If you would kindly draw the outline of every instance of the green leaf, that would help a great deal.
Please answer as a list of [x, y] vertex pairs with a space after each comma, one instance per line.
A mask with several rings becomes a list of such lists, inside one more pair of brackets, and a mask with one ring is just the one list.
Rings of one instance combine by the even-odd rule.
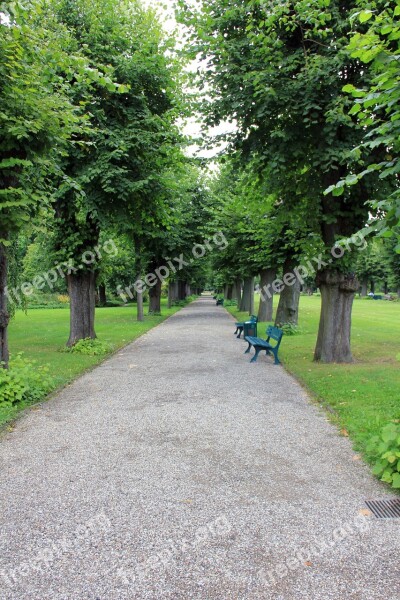
[[400, 489], [400, 473], [394, 473], [392, 476], [392, 486], [396, 489]]
[[368, 22], [366, 21], [370, 20], [373, 15], [372, 11], [368, 10], [362, 10], [359, 15], [359, 19], [361, 23]]

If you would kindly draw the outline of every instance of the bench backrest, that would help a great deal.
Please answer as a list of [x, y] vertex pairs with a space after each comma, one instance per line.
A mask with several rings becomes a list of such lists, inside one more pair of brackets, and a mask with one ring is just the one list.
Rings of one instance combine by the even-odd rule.
[[278, 347], [280, 343], [284, 332], [280, 329], [276, 327], [272, 326], [268, 326], [266, 332], [266, 333], [268, 337], [267, 342], [271, 339], [277, 341], [277, 345]]
[[256, 322], [257, 324], [258, 320], [258, 317], [254, 315], [251, 315], [249, 319], [249, 321]]

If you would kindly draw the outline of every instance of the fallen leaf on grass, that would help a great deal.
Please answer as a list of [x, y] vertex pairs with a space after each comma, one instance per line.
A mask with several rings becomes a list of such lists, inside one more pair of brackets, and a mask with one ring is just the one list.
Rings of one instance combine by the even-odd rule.
[[349, 437], [349, 434], [347, 430], [343, 428], [340, 432], [342, 436]]

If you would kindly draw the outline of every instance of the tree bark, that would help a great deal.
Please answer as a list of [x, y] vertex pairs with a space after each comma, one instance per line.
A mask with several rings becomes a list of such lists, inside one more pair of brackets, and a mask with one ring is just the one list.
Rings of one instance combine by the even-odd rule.
[[161, 315], [161, 304], [162, 282], [158, 277], [155, 285], [149, 289], [149, 314]]
[[233, 296], [233, 286], [232, 284], [228, 284], [226, 287], [226, 299], [228, 300], [232, 300]]
[[237, 301], [237, 306], [240, 307], [241, 303], [242, 292], [241, 291], [241, 283], [242, 283], [240, 278], [239, 278], [235, 280], [233, 288], [234, 293], [234, 297]]
[[[139, 235], [134, 235], [135, 259], [135, 263], [137, 275], [136, 280], [137, 282], [141, 281], [142, 275], [142, 266], [141, 253], [142, 241]], [[137, 311], [136, 309], [137, 317], [137, 321], [140, 322], [144, 321], [143, 295], [143, 290], [137, 285], [136, 295]]]
[[99, 293], [99, 303], [102, 307], [106, 306], [107, 302], [106, 292], [106, 288], [105, 284], [100, 284], [98, 289]]
[[171, 308], [175, 300], [175, 282], [171, 282], [171, 280], [168, 284], [168, 308]]
[[180, 301], [185, 300], [186, 296], [186, 282], [184, 281], [179, 280], [177, 283], [178, 291], [178, 298]]
[[346, 274], [335, 271], [322, 271], [317, 274], [317, 284], [321, 292], [321, 314], [317, 342], [313, 360], [328, 363], [351, 363], [353, 359], [350, 346], [351, 328], [351, 319], [352, 307], [355, 294], [359, 287], [359, 282], [354, 274]]
[[298, 323], [300, 292], [300, 280], [294, 275], [293, 270], [297, 266], [297, 262], [292, 257], [285, 259], [284, 268], [284, 277], [293, 274], [292, 285], [284, 285], [281, 290], [275, 321], [275, 325], [278, 326], [289, 323], [295, 325], [299, 324]]
[[254, 277], [246, 277], [244, 280], [243, 294], [241, 300], [240, 307], [240, 311], [249, 313], [250, 316], [254, 311]]
[[[7, 308], [7, 299], [6, 295], [7, 281], [7, 258], [6, 249], [4, 245], [0, 242], [0, 360], [2, 368], [8, 368], [9, 357], [8, 340], [8, 326], [10, 317]], [[6, 239], [5, 233], [0, 232], [0, 238]]]
[[269, 269], [262, 269], [260, 272], [260, 301], [258, 315], [258, 321], [263, 322], [272, 321], [273, 315], [273, 291], [271, 285], [276, 277], [276, 273], [275, 269], [267, 268]]
[[95, 312], [95, 280], [96, 276], [94, 272], [90, 271], [83, 271], [68, 275], [68, 288], [70, 299], [70, 335], [66, 346], [74, 346], [79, 340], [88, 338], [95, 339], [96, 337], [94, 328]]
[[143, 296], [143, 292], [141, 291], [137, 291], [136, 301], [137, 303], [137, 321], [140, 322], [144, 321], [144, 315]]
[[375, 293], [375, 283], [372, 279], [370, 283], [370, 288], [372, 293]]
[[360, 296], [362, 297], [366, 297], [368, 292], [368, 280], [367, 278], [363, 278], [361, 285]]

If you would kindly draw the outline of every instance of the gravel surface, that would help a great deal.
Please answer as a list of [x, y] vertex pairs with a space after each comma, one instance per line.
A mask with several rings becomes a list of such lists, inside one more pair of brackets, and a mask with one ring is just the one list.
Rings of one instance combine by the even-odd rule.
[[263, 354], [256, 364], [249, 364], [245, 341], [235, 339], [231, 316], [208, 297], [196, 301], [83, 377], [38, 409], [30, 410], [0, 442], [1, 495], [0, 518], [0, 600], [92, 600], [157, 599], [398, 600], [400, 596], [399, 558], [400, 542], [400, 519], [379, 520], [366, 512], [365, 499], [388, 497], [390, 492], [370, 476], [369, 469], [355, 457], [348, 439], [341, 437], [288, 373]]

